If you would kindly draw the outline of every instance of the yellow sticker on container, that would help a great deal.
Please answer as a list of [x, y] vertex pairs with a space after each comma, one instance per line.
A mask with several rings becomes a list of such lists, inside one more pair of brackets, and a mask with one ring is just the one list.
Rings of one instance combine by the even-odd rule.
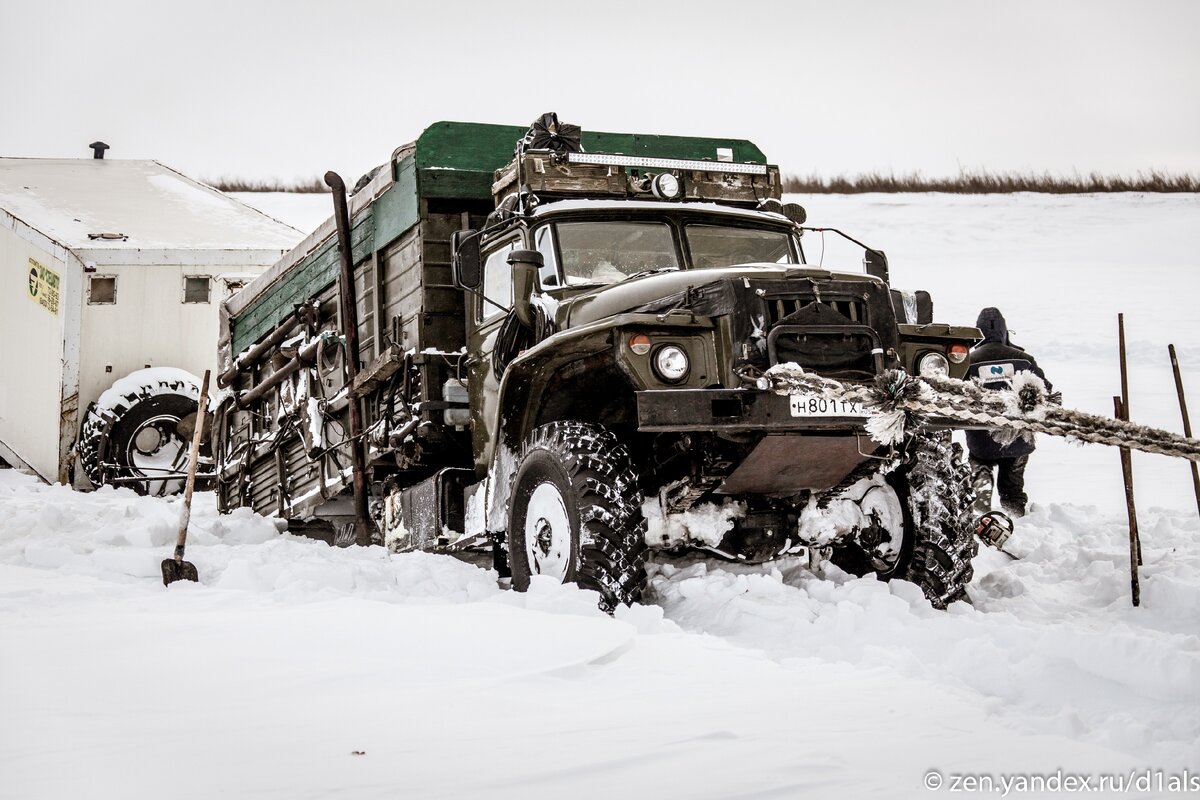
[[60, 278], [59, 274], [41, 264], [33, 258], [29, 258], [28, 287], [28, 294], [30, 298], [51, 313], [57, 315], [59, 308], [59, 296]]

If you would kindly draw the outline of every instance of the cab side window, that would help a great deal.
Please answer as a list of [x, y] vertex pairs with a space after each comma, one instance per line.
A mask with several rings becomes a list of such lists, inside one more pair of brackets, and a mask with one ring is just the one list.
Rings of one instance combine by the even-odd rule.
[[552, 225], [545, 225], [535, 232], [535, 249], [543, 256], [544, 264], [539, 273], [540, 283], [543, 288], [551, 288], [559, 286], [557, 260], [554, 244], [551, 233]]
[[483, 268], [483, 280], [482, 293], [490, 302], [480, 300], [479, 319], [487, 320], [502, 312], [493, 302], [507, 310], [512, 304], [512, 289], [511, 268], [507, 261], [508, 255], [516, 248], [518, 241], [514, 239], [487, 254]]

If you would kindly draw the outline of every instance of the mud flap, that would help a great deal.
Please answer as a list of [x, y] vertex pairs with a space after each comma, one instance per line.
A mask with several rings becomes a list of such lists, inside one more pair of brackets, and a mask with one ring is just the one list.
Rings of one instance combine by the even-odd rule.
[[382, 526], [385, 545], [395, 552], [418, 550], [430, 550], [449, 543], [448, 532], [463, 532], [465, 518], [464, 487], [474, 481], [474, 471], [461, 468], [443, 468], [426, 480], [403, 489], [398, 488], [385, 496]]

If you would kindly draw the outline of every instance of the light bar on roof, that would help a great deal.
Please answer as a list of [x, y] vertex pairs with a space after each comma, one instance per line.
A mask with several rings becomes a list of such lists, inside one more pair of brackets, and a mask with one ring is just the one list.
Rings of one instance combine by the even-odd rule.
[[568, 154], [568, 163], [582, 164], [701, 171], [761, 175], [767, 175], [767, 165], [756, 164], [678, 159], [640, 157], [622, 155], [595, 153], [573, 153]]

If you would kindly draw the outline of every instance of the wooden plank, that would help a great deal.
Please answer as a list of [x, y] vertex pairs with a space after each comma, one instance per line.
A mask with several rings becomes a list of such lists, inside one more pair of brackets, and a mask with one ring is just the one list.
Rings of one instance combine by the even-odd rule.
[[400, 369], [403, 363], [405, 350], [394, 344], [386, 348], [379, 358], [374, 360], [364, 371], [360, 372], [352, 384], [350, 392], [352, 397], [361, 397], [372, 392], [389, 379]]

